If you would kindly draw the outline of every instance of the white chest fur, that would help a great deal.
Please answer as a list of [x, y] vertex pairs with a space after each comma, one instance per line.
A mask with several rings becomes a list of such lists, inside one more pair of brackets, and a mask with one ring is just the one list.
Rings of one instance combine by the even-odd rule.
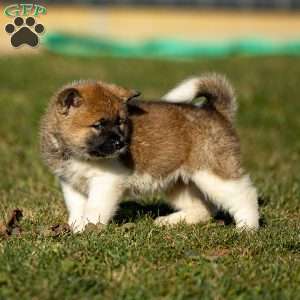
[[136, 195], [137, 194], [151, 194], [165, 190], [169, 184], [175, 181], [180, 177], [184, 180], [188, 180], [186, 176], [184, 176], [184, 172], [177, 171], [164, 178], [156, 178], [146, 173], [143, 174], [132, 172], [121, 164], [121, 162], [113, 159], [109, 159], [101, 161], [82, 161], [75, 159], [71, 159], [58, 171], [58, 175], [61, 177], [77, 190], [84, 194], [88, 194], [88, 186], [90, 181], [94, 178], [101, 178], [114, 176], [119, 182], [122, 187], [127, 193]]

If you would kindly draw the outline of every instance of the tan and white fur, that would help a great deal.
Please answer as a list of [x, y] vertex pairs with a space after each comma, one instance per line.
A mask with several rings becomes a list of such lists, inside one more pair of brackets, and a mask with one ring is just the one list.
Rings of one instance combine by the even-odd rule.
[[[128, 116], [133, 125], [133, 130], [127, 150], [134, 157], [130, 159], [121, 159], [117, 156], [113, 155], [100, 159], [94, 159], [80, 155], [69, 147], [67, 139], [60, 136], [60, 116], [54, 118], [52, 105], [42, 122], [42, 152], [47, 163], [60, 180], [65, 201], [69, 214], [69, 223], [75, 231], [82, 231], [88, 222], [106, 224], [111, 220], [124, 196], [130, 193], [137, 194], [164, 192], [166, 201], [177, 211], [169, 215], [158, 217], [154, 222], [159, 225], [172, 225], [181, 222], [192, 224], [208, 221], [215, 212], [215, 207], [224, 209], [232, 215], [239, 229], [257, 229], [259, 217], [257, 195], [249, 177], [241, 168], [239, 158], [239, 145], [232, 124], [236, 108], [236, 104], [232, 88], [223, 77], [215, 75], [207, 75], [189, 79], [180, 84], [163, 97], [165, 104], [152, 104], [134, 102], [138, 109], [145, 110], [149, 116]], [[192, 101], [199, 96], [205, 96], [209, 100], [202, 107], [180, 104]], [[170, 122], [170, 126], [161, 137], [159, 127], [166, 123], [156, 115], [156, 110]], [[80, 95], [87, 95], [85, 82], [70, 86], [77, 88]], [[118, 96], [118, 91], [103, 83], [98, 84]], [[175, 145], [179, 138], [188, 139]], [[176, 120], [172, 123], [172, 109]], [[157, 126], [151, 122], [151, 117], [154, 122], [160, 122]], [[187, 154], [181, 158], [181, 151]], [[184, 136], [187, 131], [191, 136]], [[204, 124], [197, 126], [203, 120]], [[155, 144], [150, 140], [155, 138]], [[170, 141], [165, 145], [165, 139]], [[63, 153], [63, 147], [68, 150]]]

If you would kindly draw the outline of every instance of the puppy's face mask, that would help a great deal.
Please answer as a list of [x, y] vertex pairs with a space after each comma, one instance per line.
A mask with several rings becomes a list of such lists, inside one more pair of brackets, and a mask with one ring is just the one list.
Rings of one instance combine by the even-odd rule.
[[58, 94], [56, 103], [57, 107], [57, 115], [59, 119], [60, 133], [65, 145], [72, 154], [80, 158], [87, 159], [98, 159], [103, 158], [116, 157], [122, 153], [126, 152], [129, 140], [130, 125], [128, 120], [127, 103], [130, 99], [136, 97], [140, 94], [135, 91], [126, 89], [118, 86], [101, 82], [84, 82], [64, 89]]

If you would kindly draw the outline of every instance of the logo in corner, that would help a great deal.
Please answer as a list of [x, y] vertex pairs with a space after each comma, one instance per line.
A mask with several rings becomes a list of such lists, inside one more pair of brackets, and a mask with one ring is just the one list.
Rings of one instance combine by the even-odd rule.
[[35, 18], [41, 15], [45, 15], [47, 12], [46, 8], [40, 5], [34, 4], [16, 4], [7, 6], [4, 10], [4, 15], [15, 19], [10, 23], [6, 24], [5, 30], [11, 37], [11, 45], [16, 48], [22, 45], [27, 45], [31, 47], [36, 47], [39, 43], [39, 39], [40, 35], [44, 33], [45, 29], [43, 25], [37, 22]]

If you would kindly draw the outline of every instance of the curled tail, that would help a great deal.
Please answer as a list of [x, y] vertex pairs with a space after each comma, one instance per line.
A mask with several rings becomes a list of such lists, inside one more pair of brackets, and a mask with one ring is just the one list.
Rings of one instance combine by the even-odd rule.
[[220, 113], [230, 121], [233, 121], [237, 107], [234, 91], [232, 87], [224, 76], [216, 74], [207, 74], [200, 77], [196, 77], [188, 79], [184, 81], [178, 85], [173, 89], [166, 94], [162, 99], [167, 102], [176, 103], [190, 103], [195, 99], [199, 97], [205, 97], [210, 105], [211, 105]]

